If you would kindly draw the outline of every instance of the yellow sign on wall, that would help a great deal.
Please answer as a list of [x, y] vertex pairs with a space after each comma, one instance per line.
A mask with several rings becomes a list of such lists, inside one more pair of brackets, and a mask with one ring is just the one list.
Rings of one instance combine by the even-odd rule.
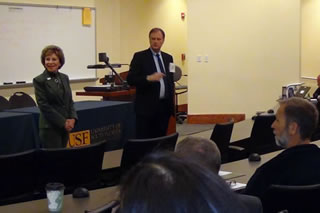
[[68, 148], [75, 147], [83, 146], [91, 144], [90, 137], [90, 131], [88, 130], [83, 131], [73, 132], [69, 134], [69, 141], [67, 145]]
[[91, 9], [89, 8], [83, 8], [82, 13], [82, 24], [88, 26], [92, 25], [91, 24], [92, 18], [91, 13]]

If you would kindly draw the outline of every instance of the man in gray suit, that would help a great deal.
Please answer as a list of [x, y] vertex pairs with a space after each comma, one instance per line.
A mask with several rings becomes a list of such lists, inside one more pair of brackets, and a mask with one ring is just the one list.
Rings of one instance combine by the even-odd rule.
[[33, 83], [35, 90], [35, 94], [38, 106], [40, 110], [39, 129], [39, 134], [42, 147], [47, 148], [65, 148], [69, 138], [69, 133], [73, 128], [78, 118], [75, 110], [68, 76], [57, 71], [63, 66], [65, 61], [63, 52], [58, 46], [51, 45], [44, 48], [41, 55], [41, 61], [45, 68], [45, 71], [41, 74], [33, 79]]

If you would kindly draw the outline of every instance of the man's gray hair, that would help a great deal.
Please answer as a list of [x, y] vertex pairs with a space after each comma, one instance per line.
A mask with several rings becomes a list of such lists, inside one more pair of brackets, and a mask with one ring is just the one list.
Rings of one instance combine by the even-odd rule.
[[221, 155], [219, 150], [217, 146], [212, 140], [200, 137], [198, 137], [188, 136], [177, 144], [175, 152], [181, 157], [192, 160], [196, 161], [206, 167], [210, 169], [217, 174], [218, 174], [220, 168], [221, 162]]
[[297, 124], [299, 128], [300, 137], [302, 140], [309, 139], [310, 139], [312, 135], [318, 124], [318, 111], [316, 107], [310, 102], [302, 98], [292, 97], [292, 98], [281, 100], [279, 101], [280, 105], [284, 105], [284, 112], [286, 120], [286, 126], [287, 126], [292, 122], [298, 123]]

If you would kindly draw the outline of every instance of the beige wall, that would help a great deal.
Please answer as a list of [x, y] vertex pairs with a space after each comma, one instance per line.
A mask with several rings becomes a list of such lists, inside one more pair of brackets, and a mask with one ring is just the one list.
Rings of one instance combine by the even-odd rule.
[[[320, 55], [320, 1], [316, 0], [301, 0], [301, 75], [304, 77], [316, 78], [320, 73], [320, 59], [319, 61]], [[306, 81], [304, 78], [302, 81]]]
[[[187, 0], [188, 10], [188, 46], [189, 94], [188, 105], [189, 114], [205, 114], [244, 113], [249, 117], [257, 111], [266, 110], [276, 105], [276, 100], [281, 93], [281, 87], [286, 84], [299, 81], [300, 53], [300, 0], [262, 0], [258, 1], [246, 0], [195, 0]], [[208, 55], [208, 62], [203, 62], [204, 55]], [[202, 63], [197, 62], [197, 56], [201, 56]]]
[[[187, 68], [186, 63], [183, 63], [181, 59], [181, 53], [186, 53], [187, 43], [187, 16], [184, 22], [181, 18], [181, 12], [187, 12], [186, 0], [139, 0], [120, 0], [121, 4], [120, 28], [121, 30], [120, 54], [121, 56], [120, 61], [123, 63], [130, 63], [134, 52], [143, 50], [149, 47], [148, 34], [151, 28], [156, 27], [160, 27], [165, 31], [166, 35], [165, 42], [162, 48], [162, 50], [173, 55], [174, 61], [178, 66], [180, 66], [185, 74], [187, 73]], [[186, 102], [187, 95], [186, 94], [179, 97], [179, 104], [187, 103]], [[181, 84], [186, 84], [188, 79], [184, 76], [181, 80]]]
[[[180, 66], [185, 73], [187, 73], [186, 63], [181, 62], [181, 53], [186, 53], [187, 39], [187, 23], [186, 18], [183, 22], [180, 17], [181, 13], [187, 10], [186, 0], [161, 0], [163, 1], [153, 0], [146, 1], [144, 0], [96, 0], [97, 16], [97, 52], [107, 52], [110, 58], [111, 63], [117, 63], [130, 64], [132, 58], [134, 53], [149, 47], [148, 38], [148, 33], [151, 28], [156, 27], [160, 27], [164, 29], [166, 33], [166, 37], [164, 45], [162, 49], [167, 52], [173, 55], [175, 63]], [[179, 104], [187, 103], [187, 95], [182, 95], [179, 99]], [[121, 69], [117, 69], [118, 72], [128, 71], [129, 67], [124, 65]], [[97, 72], [99, 77], [103, 77], [108, 71], [105, 70]], [[187, 84], [187, 79], [185, 78], [181, 79], [182, 84]]]
[[[119, 47], [120, 43], [120, 2], [117, 0], [96, 0], [96, 5], [97, 15], [96, 19], [97, 25], [96, 24], [97, 34], [97, 53], [106, 52], [110, 59], [110, 63], [118, 63], [120, 59], [120, 51]], [[109, 73], [110, 70], [103, 69], [105, 70], [98, 70], [98, 77], [100, 78]]]

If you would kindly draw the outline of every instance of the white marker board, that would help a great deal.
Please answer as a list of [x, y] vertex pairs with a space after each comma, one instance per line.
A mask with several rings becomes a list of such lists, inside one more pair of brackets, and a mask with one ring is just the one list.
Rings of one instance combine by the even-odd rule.
[[91, 8], [92, 20], [92, 24], [89, 26], [82, 25], [82, 8], [21, 5], [1, 5], [0, 6], [0, 86], [5, 82], [11, 82], [24, 81], [29, 84], [33, 78], [43, 72], [44, 68], [40, 60], [41, 51], [46, 46], [52, 44], [57, 45], [63, 49], [65, 57], [65, 64], [60, 71], [68, 75], [71, 80], [76, 79], [87, 79], [96, 78], [96, 71], [87, 69], [87, 65], [96, 63], [95, 21], [95, 10]]

